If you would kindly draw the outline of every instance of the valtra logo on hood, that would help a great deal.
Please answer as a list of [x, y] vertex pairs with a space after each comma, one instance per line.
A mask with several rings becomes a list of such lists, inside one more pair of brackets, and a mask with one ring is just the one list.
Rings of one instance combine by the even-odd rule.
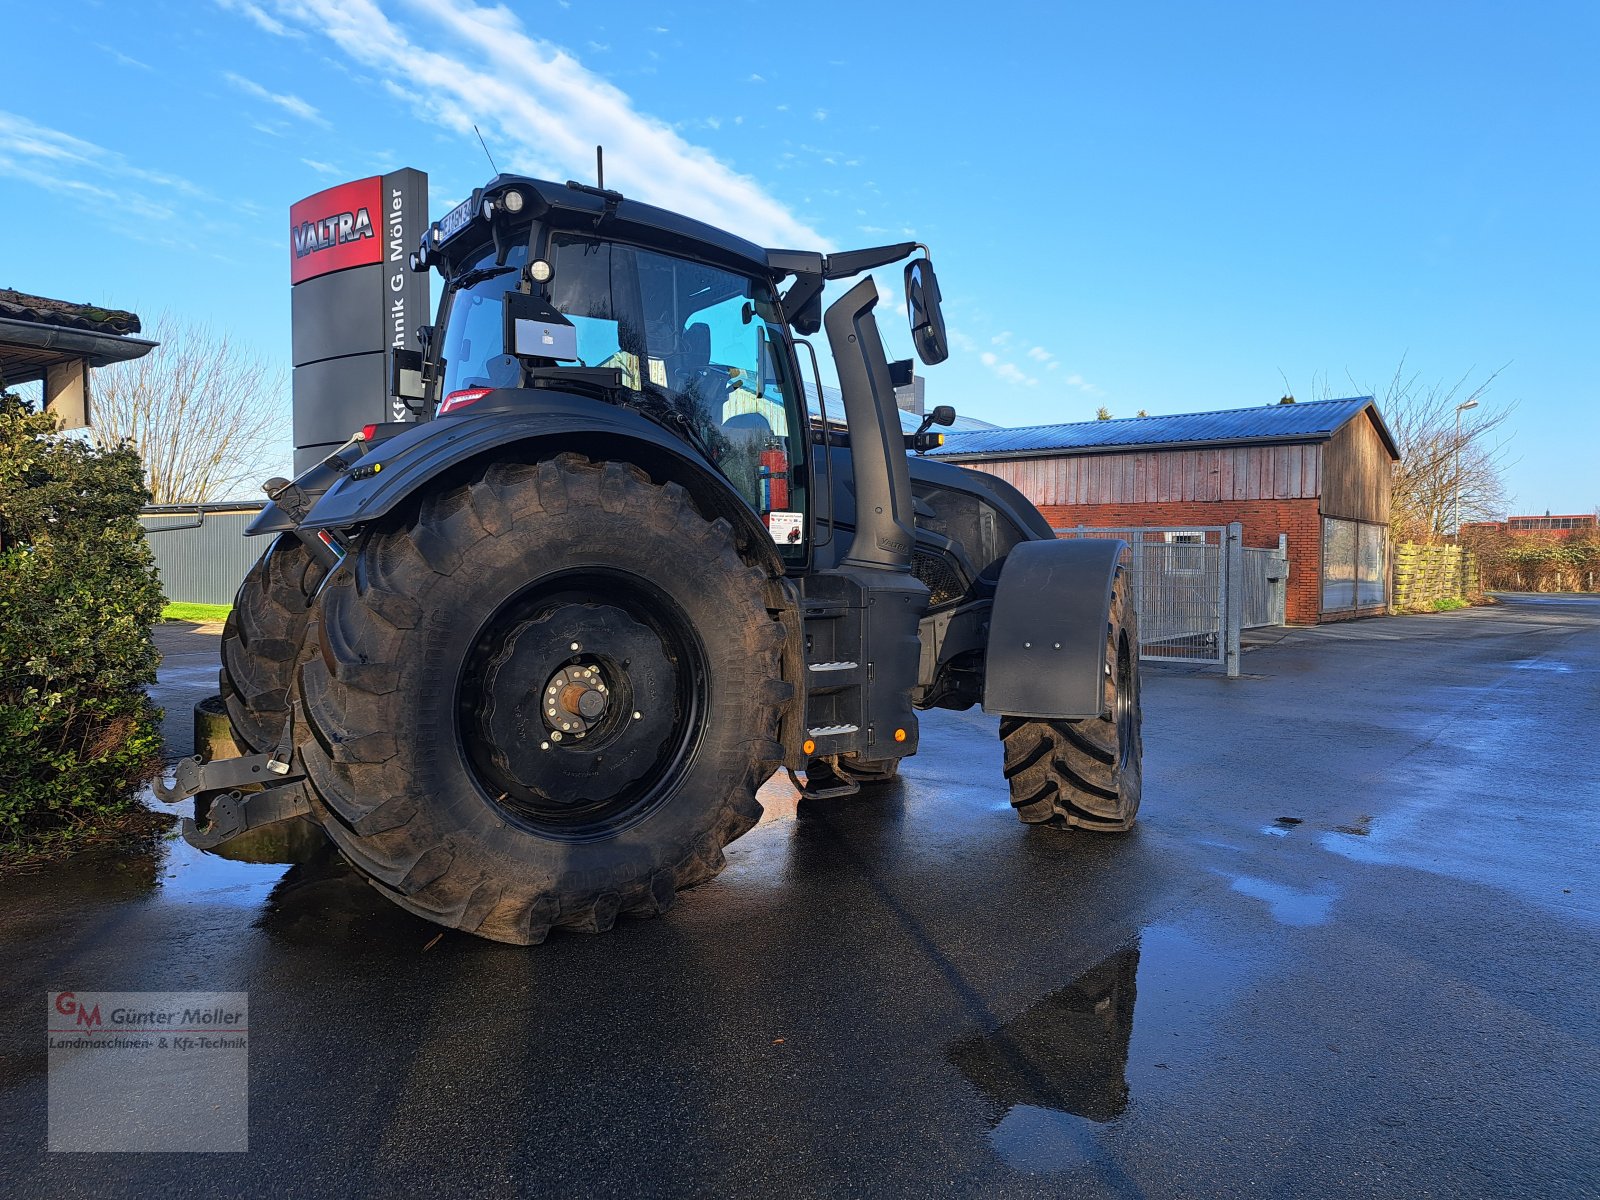
[[372, 213], [381, 212], [382, 176], [376, 176], [336, 186], [302, 200], [290, 208], [291, 282], [296, 283], [337, 270], [382, 262], [383, 247], [374, 225]]

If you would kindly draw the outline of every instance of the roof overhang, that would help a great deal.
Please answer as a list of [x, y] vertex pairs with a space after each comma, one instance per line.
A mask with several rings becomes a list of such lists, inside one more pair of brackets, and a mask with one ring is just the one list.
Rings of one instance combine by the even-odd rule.
[[102, 367], [143, 357], [159, 344], [154, 341], [122, 335], [0, 317], [0, 379], [10, 384], [42, 380], [50, 366], [72, 361], [82, 361], [91, 367]]
[[1082, 447], [1063, 447], [1032, 449], [1017, 451], [953, 451], [945, 449], [930, 451], [929, 455], [945, 461], [996, 461], [1064, 457], [1096, 456], [1137, 452], [1152, 452], [1203, 449], [1222, 449], [1266, 445], [1302, 445], [1326, 443], [1332, 439], [1330, 433], [1292, 437], [1272, 437], [1220, 440], [1211, 439], [1120, 444]]

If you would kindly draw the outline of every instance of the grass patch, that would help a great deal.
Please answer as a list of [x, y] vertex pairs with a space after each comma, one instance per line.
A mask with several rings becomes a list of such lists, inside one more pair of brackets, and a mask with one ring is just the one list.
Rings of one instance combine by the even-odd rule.
[[163, 620], [202, 623], [223, 622], [231, 611], [231, 605], [222, 605], [185, 602], [168, 603], [163, 609], [161, 616]]
[[1435, 612], [1448, 612], [1467, 608], [1471, 605], [1465, 600], [1458, 597], [1444, 597], [1432, 601], [1431, 610]]

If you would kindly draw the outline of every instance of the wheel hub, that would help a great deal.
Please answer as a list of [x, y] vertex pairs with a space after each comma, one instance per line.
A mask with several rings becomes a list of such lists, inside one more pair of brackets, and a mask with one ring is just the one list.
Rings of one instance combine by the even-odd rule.
[[632, 787], [655, 767], [675, 731], [679, 668], [657, 633], [616, 606], [590, 603], [564, 603], [511, 627], [485, 666], [473, 723], [474, 756], [490, 769], [490, 783], [544, 816], [559, 820], [599, 820], [633, 804]]
[[552, 675], [544, 690], [544, 723], [549, 730], [581, 738], [606, 715], [609, 703], [609, 690], [600, 666], [592, 659], [585, 663], [567, 665]]

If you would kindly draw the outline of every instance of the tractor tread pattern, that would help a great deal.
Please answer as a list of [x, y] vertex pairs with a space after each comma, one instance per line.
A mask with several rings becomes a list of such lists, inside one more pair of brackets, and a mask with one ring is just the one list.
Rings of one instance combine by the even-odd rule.
[[[1010, 787], [1012, 806], [1023, 823], [1060, 825], [1102, 832], [1124, 832], [1133, 826], [1139, 805], [1142, 776], [1142, 739], [1137, 680], [1137, 631], [1126, 573], [1119, 568], [1113, 587], [1111, 615], [1107, 630], [1105, 716], [1074, 721], [1003, 717], [999, 729], [1004, 745], [1004, 773]], [[1123, 766], [1117, 726], [1114, 668], [1119, 646], [1125, 640], [1133, 663], [1132, 747]]]
[[269, 752], [278, 746], [293, 697], [295, 670], [306, 638], [312, 597], [324, 572], [294, 534], [282, 534], [250, 569], [238, 590], [222, 634], [219, 686], [235, 736], [255, 753]]
[[[335, 574], [321, 594], [299, 682], [307, 719], [300, 723], [299, 748], [308, 773], [314, 814], [343, 855], [391, 901], [431, 921], [502, 942], [537, 945], [555, 928], [594, 933], [610, 930], [620, 915], [654, 916], [671, 908], [680, 892], [714, 876], [724, 865], [722, 847], [752, 828], [762, 813], [754, 792], [784, 757], [776, 736], [795, 689], [781, 679], [780, 653], [786, 628], [764, 603], [769, 579], [740, 556], [728, 523], [703, 517], [680, 486], [653, 484], [639, 468], [566, 453], [535, 464], [494, 463], [470, 481], [423, 502], [412, 521], [383, 528]], [[429, 619], [415, 595], [419, 570], [442, 576], [470, 560], [471, 549], [480, 539], [512, 536], [575, 507], [628, 513], [675, 545], [700, 545], [706, 572], [716, 571], [749, 596], [744, 629], [732, 619], [723, 632], [742, 641], [747, 682], [738, 709], [760, 734], [746, 743], [746, 761], [723, 769], [715, 785], [721, 800], [708, 829], [664, 867], [622, 885], [590, 886], [582, 877], [527, 878], [505, 871], [488, 846], [454, 844], [454, 834], [440, 827], [427, 797], [433, 782], [414, 757], [406, 768], [399, 744], [421, 730], [397, 734], [405, 722], [404, 680], [391, 669], [410, 652], [408, 631]], [[436, 738], [455, 737], [442, 723], [431, 731]]]

